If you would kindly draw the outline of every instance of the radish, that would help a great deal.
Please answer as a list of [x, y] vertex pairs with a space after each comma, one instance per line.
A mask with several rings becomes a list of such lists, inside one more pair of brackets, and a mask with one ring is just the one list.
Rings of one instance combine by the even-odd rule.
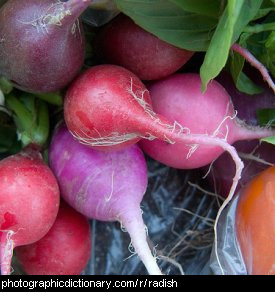
[[[104, 150], [122, 148], [130, 144], [134, 144], [142, 138], [150, 140], [159, 139], [158, 143], [162, 145], [166, 146], [166, 150], [179, 144], [181, 151], [174, 154], [170, 159], [178, 158], [176, 159], [182, 163], [188, 164], [194, 168], [199, 166], [194, 158], [197, 154], [197, 152], [192, 155], [193, 166], [188, 161], [185, 155], [191, 156], [198, 144], [203, 145], [208, 145], [203, 147], [203, 156], [213, 159], [223, 152], [218, 147], [229, 152], [236, 164], [236, 172], [230, 194], [233, 195], [235, 189], [242, 170], [243, 165], [235, 149], [223, 139], [217, 137], [211, 133], [192, 134], [177, 122], [168, 122], [166, 118], [155, 113], [152, 108], [149, 92], [137, 76], [126, 69], [115, 65], [99, 65], [89, 69], [73, 82], [66, 95], [64, 103], [64, 110], [65, 120], [69, 130], [81, 143]], [[220, 85], [215, 93], [220, 95], [225, 94]], [[222, 106], [218, 106], [216, 110], [221, 111], [223, 117], [226, 113]], [[229, 97], [227, 96], [226, 108], [230, 109]], [[243, 130], [244, 132], [255, 136], [253, 131]], [[179, 88], [173, 88], [171, 92], [177, 93]], [[224, 104], [223, 98], [217, 99], [215, 101], [220, 100], [220, 103]], [[235, 124], [231, 122], [230, 126], [238, 129]], [[166, 151], [167, 160], [170, 160], [169, 155]], [[219, 124], [214, 126], [217, 127], [223, 121], [219, 119]], [[210, 162], [204, 159], [205, 164]], [[174, 111], [179, 109], [175, 106]]]
[[89, 6], [90, 0], [70, 0], [66, 2], [58, 0], [10, 0], [0, 8], [0, 74], [10, 80], [18, 87], [26, 91], [35, 92], [46, 92], [59, 90], [68, 84], [75, 76], [82, 66], [84, 61], [85, 45], [84, 36], [81, 24], [78, 18], [83, 11]]
[[[215, 235], [218, 220], [222, 211], [233, 196], [243, 168], [243, 164], [234, 147], [229, 144], [238, 139], [253, 139], [272, 135], [273, 131], [260, 129], [253, 131], [238, 125], [234, 120], [235, 114], [228, 95], [221, 85], [214, 81], [209, 86], [204, 95], [200, 90], [201, 86], [199, 75], [195, 74], [179, 74], [160, 81], [151, 87], [156, 89], [151, 93], [157, 93], [156, 101], [160, 104], [163, 99], [162, 106], [157, 106], [155, 111], [164, 110], [158, 114], [153, 110], [149, 92], [136, 75], [124, 68], [113, 65], [99, 65], [89, 69], [76, 79], [67, 92], [64, 103], [64, 112], [66, 124], [72, 135], [82, 143], [103, 150], [118, 149], [134, 143], [143, 138], [142, 146], [151, 156], [159, 158], [167, 163], [188, 168], [194, 168], [208, 164], [219, 156], [224, 150], [229, 152], [235, 162], [236, 170], [228, 197], [224, 202], [218, 212], [215, 224]], [[183, 120], [177, 121], [175, 114], [180, 110], [187, 109], [188, 113]], [[217, 241], [215, 236], [215, 251], [217, 254]], [[171, 110], [171, 115], [161, 115]], [[187, 91], [185, 95], [181, 93]], [[151, 141], [157, 139], [161, 141]]]
[[161, 274], [161, 273], [146, 241], [146, 228], [143, 222], [140, 204], [146, 190], [148, 180], [146, 162], [141, 150], [135, 144], [123, 150], [112, 152], [101, 152], [80, 144], [76, 141], [65, 127], [61, 125], [54, 135], [52, 140], [49, 154], [50, 164], [59, 182], [63, 198], [74, 208], [85, 216], [91, 218], [103, 221], [119, 221], [130, 235], [133, 247], [150, 274]]
[[11, 259], [14, 247], [30, 244], [42, 238], [49, 230], [53, 224], [56, 218], [59, 206], [59, 191], [58, 184], [49, 167], [45, 165], [39, 153], [29, 148], [20, 153], [6, 158], [0, 162], [0, 203], [0, 254], [1, 274], [6, 275], [10, 274]]
[[[275, 132], [269, 129], [257, 127], [246, 126], [243, 121], [239, 120], [236, 116], [230, 97], [226, 91], [218, 82], [213, 80], [208, 86], [205, 93], [201, 93], [201, 82], [198, 74], [184, 73], [186, 74], [175, 74], [167, 78], [156, 82], [150, 85], [149, 90], [151, 95], [154, 110], [171, 121], [176, 121], [184, 132], [215, 137], [226, 140], [230, 144], [240, 140], [252, 140], [274, 135]], [[167, 165], [172, 167], [185, 169], [202, 167], [214, 161], [224, 150], [216, 146], [202, 145], [198, 146], [198, 142], [190, 148], [184, 142], [172, 144], [168, 144], [162, 141], [153, 141], [143, 140], [140, 144], [143, 150], [151, 157]]]
[[99, 32], [96, 43], [101, 54], [103, 55], [104, 59], [113, 64], [119, 65], [124, 67], [135, 73], [140, 79], [147, 80], [153, 80], [165, 77], [175, 72], [179, 69], [193, 56], [193, 52], [178, 48], [161, 40], [152, 34], [146, 31], [136, 24], [128, 17], [122, 14], [120, 14]]
[[41, 239], [33, 244], [19, 247], [15, 249], [16, 255], [24, 270], [30, 275], [77, 275], [81, 273], [86, 266], [90, 257], [91, 251], [91, 241], [90, 226], [87, 219], [66, 204], [62, 202], [56, 220], [47, 234]]

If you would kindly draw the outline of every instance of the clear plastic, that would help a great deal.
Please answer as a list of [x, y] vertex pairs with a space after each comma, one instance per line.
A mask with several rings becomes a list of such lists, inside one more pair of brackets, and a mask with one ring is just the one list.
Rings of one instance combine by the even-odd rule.
[[236, 208], [238, 201], [239, 195], [236, 195], [229, 206], [225, 209], [220, 218], [218, 223], [217, 230], [217, 253], [216, 255], [214, 243], [209, 263], [208, 262], [209, 268], [214, 274], [221, 275], [247, 275], [247, 272], [238, 243], [236, 238], [235, 227], [235, 222]]

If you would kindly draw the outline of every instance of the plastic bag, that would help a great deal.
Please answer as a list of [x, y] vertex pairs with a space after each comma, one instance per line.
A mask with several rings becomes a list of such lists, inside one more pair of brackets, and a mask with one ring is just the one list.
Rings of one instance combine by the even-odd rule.
[[218, 259], [216, 254], [214, 244], [212, 251], [209, 263], [209, 268], [213, 273], [218, 275], [222, 274], [227, 275], [247, 275], [247, 271], [244, 262], [236, 237], [235, 228], [235, 222], [236, 208], [238, 201], [239, 193], [232, 201], [229, 207], [224, 210], [221, 215], [217, 228], [217, 247]]

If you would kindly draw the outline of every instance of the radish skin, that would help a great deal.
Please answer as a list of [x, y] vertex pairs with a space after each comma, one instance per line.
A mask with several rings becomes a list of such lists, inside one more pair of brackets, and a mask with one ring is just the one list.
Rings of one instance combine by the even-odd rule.
[[66, 2], [58, 0], [8, 0], [0, 9], [0, 75], [4, 76], [12, 82], [14, 86], [29, 92], [37, 92], [41, 93], [46, 92], [56, 91], [65, 87], [75, 76], [79, 71], [84, 63], [85, 47], [84, 35], [82, 25], [78, 19], [79, 15], [90, 5], [90, 0], [70, 0]]
[[[175, 74], [154, 83], [149, 86], [149, 91], [151, 95], [154, 111], [172, 121], [177, 121], [179, 129], [182, 124], [186, 133], [214, 136], [226, 140], [227, 144], [232, 144], [237, 141], [258, 139], [274, 135], [275, 131], [264, 128], [247, 126], [241, 120], [237, 119], [230, 97], [224, 88], [217, 81], [213, 81], [209, 84], [205, 93], [201, 93], [201, 81], [198, 74], [184, 73], [186, 74]], [[195, 168], [201, 167], [207, 165], [216, 159], [224, 150], [217, 147], [211, 147], [200, 145], [190, 157], [189, 153], [190, 149], [185, 141], [178, 141], [178, 143], [168, 145], [167, 143], [157, 140], [152, 141], [144, 140], [140, 143], [143, 150], [151, 157], [171, 167], [182, 169]]]
[[119, 150], [114, 152], [107, 152], [97, 151], [89, 147], [82, 145], [76, 141], [64, 126], [60, 126], [55, 133], [52, 140], [49, 155], [51, 167], [58, 180], [62, 196], [71, 206], [86, 217], [103, 221], [119, 221], [130, 234], [132, 244], [141, 260], [150, 274], [162, 274], [153, 256], [146, 240], [147, 235], [140, 208], [140, 204], [146, 190], [148, 180], [146, 162], [142, 152], [136, 145], [130, 146], [123, 150]]
[[47, 234], [42, 239], [32, 244], [15, 248], [16, 255], [25, 272], [26, 272], [30, 275], [78, 275], [83, 271], [87, 264], [91, 253], [91, 235], [89, 221], [84, 216], [80, 214], [63, 202], [62, 202], [56, 219], [53, 225]]
[[0, 161], [0, 232], [0, 253], [1, 275], [10, 275], [11, 260], [13, 253], [13, 247], [30, 244], [40, 239], [49, 231], [55, 220], [59, 206], [59, 190], [57, 182], [50, 169], [44, 163], [39, 153], [30, 149], [26, 149], [25, 151]]
[[136, 24], [128, 16], [121, 14], [114, 19], [99, 31], [97, 38], [98, 51], [102, 54], [105, 60], [109, 63], [119, 65], [133, 72], [142, 80], [156, 80], [170, 75], [179, 69], [193, 56], [194, 52], [178, 48], [162, 40], [148, 32]]

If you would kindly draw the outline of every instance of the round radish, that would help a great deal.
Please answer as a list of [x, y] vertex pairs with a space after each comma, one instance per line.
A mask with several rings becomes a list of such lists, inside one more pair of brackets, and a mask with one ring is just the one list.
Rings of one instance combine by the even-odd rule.
[[16, 255], [24, 270], [30, 275], [78, 275], [83, 271], [87, 264], [91, 253], [91, 241], [90, 226], [87, 219], [66, 204], [62, 202], [56, 220], [47, 234], [41, 239], [33, 244], [19, 247], [15, 249]]
[[175, 72], [185, 64], [192, 56], [193, 52], [178, 48], [161, 40], [157, 37], [146, 31], [137, 25], [128, 17], [122, 14], [121, 14], [104, 27], [100, 32], [97, 41], [99, 49], [103, 56], [108, 62], [125, 67], [136, 74], [141, 80], [153, 80], [165, 77]]
[[162, 274], [156, 263], [156, 262], [146, 241], [147, 235], [140, 208], [140, 204], [147, 187], [147, 169], [145, 160], [142, 152], [135, 144], [123, 150], [112, 152], [101, 152], [82, 145], [76, 141], [65, 127], [61, 126], [55, 133], [51, 144], [49, 156], [50, 160], [50, 164], [58, 180], [63, 198], [74, 208], [87, 217], [104, 221], [120, 221], [130, 235], [135, 251], [145, 265], [150, 274]]
[[[171, 122], [176, 121], [175, 130], [180, 129], [186, 133], [205, 135], [207, 137], [217, 137], [225, 140], [230, 144], [240, 140], [249, 140], [261, 138], [274, 134], [274, 131], [257, 127], [248, 127], [241, 120], [237, 119], [230, 97], [224, 88], [217, 82], [213, 80], [208, 86], [204, 94], [201, 91], [201, 81], [198, 74], [186, 74], [176, 74], [150, 85], [149, 89], [152, 99], [153, 107], [156, 112], [170, 120]], [[165, 142], [156, 140], [153, 141], [143, 140], [140, 144], [142, 148], [149, 156], [171, 167], [186, 169], [200, 167], [207, 165], [217, 158], [224, 150], [217, 146], [199, 145], [191, 145], [183, 141], [181, 143], [169, 144]]]
[[59, 206], [59, 190], [57, 182], [51, 171], [37, 152], [29, 149], [0, 161], [0, 249], [1, 275], [8, 275], [10, 271], [11, 260], [14, 247], [33, 243], [43, 237], [49, 230], [55, 221]]
[[68, 84], [78, 72], [83, 64], [85, 51], [84, 47], [85, 43], [81, 24], [78, 19], [79, 15], [88, 7], [90, 1], [86, 0], [70, 0], [66, 2], [57, 0], [10, 0], [0, 8], [0, 75], [3, 75], [19, 87], [27, 91], [36, 92], [45, 92], [54, 91], [62, 88]]

